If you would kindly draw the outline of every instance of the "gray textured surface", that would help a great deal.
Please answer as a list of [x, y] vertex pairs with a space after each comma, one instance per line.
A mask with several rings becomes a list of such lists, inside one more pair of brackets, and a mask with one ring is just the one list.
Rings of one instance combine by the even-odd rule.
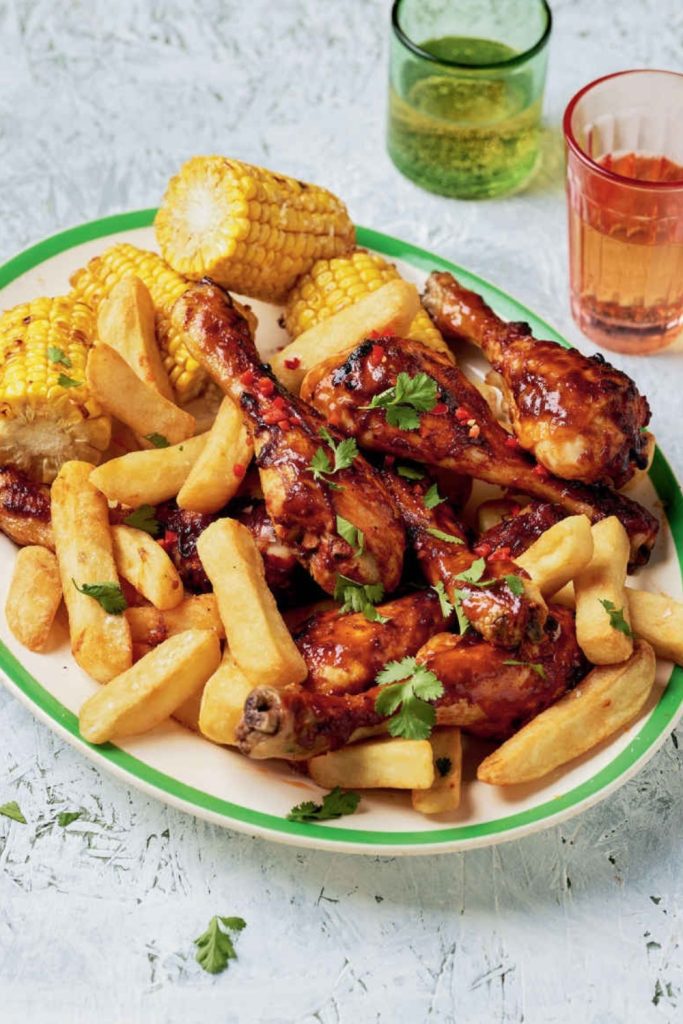
[[[17, 798], [30, 822], [25, 827], [0, 817], [0, 1018], [4, 1023], [270, 1022], [303, 1024], [366, 1021], [500, 1022], [506, 1024], [631, 1024], [680, 1020], [683, 983], [681, 951], [683, 760], [673, 739], [640, 775], [609, 800], [563, 827], [491, 850], [431, 859], [362, 859], [290, 850], [204, 825], [103, 777], [5, 694], [0, 692], [0, 801]], [[167, 177], [190, 153], [222, 151], [326, 184], [344, 195], [357, 221], [433, 248], [501, 284], [582, 345], [568, 315], [560, 113], [576, 88], [601, 73], [634, 65], [682, 69], [683, 11], [679, 0], [556, 1], [547, 101], [544, 170], [524, 196], [482, 204], [449, 202], [420, 192], [394, 171], [383, 149], [387, 3], [352, 0], [128, 2], [0, 2], [0, 259], [54, 230], [109, 212], [155, 204]], [[680, 398], [682, 355], [624, 361], [654, 401], [656, 431], [679, 476], [683, 474]], [[242, 914], [249, 924], [239, 941], [239, 961], [214, 980], [195, 966], [191, 942], [213, 913]], [[67, 830], [52, 823], [60, 809], [85, 811]]]

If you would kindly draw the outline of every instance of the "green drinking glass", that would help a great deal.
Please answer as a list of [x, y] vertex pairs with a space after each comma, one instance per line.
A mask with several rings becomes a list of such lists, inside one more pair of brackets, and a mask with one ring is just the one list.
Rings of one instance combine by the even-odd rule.
[[539, 129], [552, 19], [547, 0], [395, 0], [392, 11], [387, 151], [399, 171], [422, 187], [443, 195], [464, 198], [482, 198], [505, 194], [520, 189], [532, 176], [539, 162]]

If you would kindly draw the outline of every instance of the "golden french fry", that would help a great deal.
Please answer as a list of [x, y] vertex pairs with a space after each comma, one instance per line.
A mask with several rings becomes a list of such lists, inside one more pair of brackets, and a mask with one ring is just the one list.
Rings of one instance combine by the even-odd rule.
[[462, 767], [462, 750], [460, 729], [456, 728], [434, 730], [430, 737], [434, 766], [434, 780], [429, 789], [414, 789], [412, 793], [412, 807], [423, 814], [434, 814], [456, 809], [459, 805]]
[[18, 550], [5, 608], [5, 612], [8, 626], [18, 641], [33, 652], [42, 650], [47, 642], [52, 624], [62, 598], [62, 590], [58, 562], [52, 551], [40, 546], [28, 546]]
[[173, 712], [171, 717], [187, 728], [196, 733], [199, 733], [199, 717], [203, 691], [203, 687], [200, 687], [193, 693], [177, 708]]
[[567, 693], [555, 704], [538, 715], [479, 765], [477, 777], [480, 781], [497, 785], [509, 785], [532, 781], [581, 755], [633, 720], [645, 704], [655, 679], [656, 661], [653, 649], [645, 641], [637, 640], [630, 658], [622, 664], [594, 668], [575, 689]]
[[132, 638], [135, 643], [157, 646], [169, 637], [190, 629], [212, 629], [220, 640], [226, 636], [219, 613], [216, 599], [213, 593], [186, 596], [175, 608], [162, 611], [152, 606], [129, 607], [125, 613], [129, 623]]
[[155, 505], [177, 495], [206, 442], [207, 433], [189, 439], [177, 445], [151, 450], [132, 452], [98, 466], [91, 474], [91, 483], [110, 500], [132, 507], [148, 504]]
[[182, 508], [204, 513], [216, 512], [223, 508], [238, 490], [253, 455], [253, 443], [240, 409], [229, 397], [224, 397], [213, 425], [209, 431], [206, 444], [178, 494], [177, 503]]
[[630, 551], [630, 544], [625, 529], [616, 517], [609, 517], [592, 526], [593, 554], [588, 565], [574, 577], [574, 587], [576, 610], [576, 632], [579, 645], [590, 662], [596, 665], [617, 664], [630, 657], [633, 646], [630, 628], [629, 610], [624, 588]]
[[89, 698], [80, 709], [79, 724], [81, 735], [90, 743], [100, 744], [112, 739], [146, 732], [166, 719], [205, 683], [220, 662], [220, 644], [214, 632], [199, 630], [189, 630], [170, 638]]
[[265, 579], [262, 557], [249, 530], [236, 520], [220, 519], [211, 524], [198, 538], [197, 550], [208, 577], [212, 583], [231, 652], [239, 667], [256, 683], [278, 687], [303, 681], [307, 674], [307, 667], [288, 631]]
[[163, 364], [155, 333], [155, 310], [149, 291], [139, 277], [132, 275], [118, 282], [109, 294], [99, 305], [97, 319], [97, 334], [99, 341], [117, 351], [140, 379], [170, 402], [174, 402], [174, 394]]
[[97, 681], [106, 682], [130, 667], [132, 659], [132, 647], [129, 626], [124, 614], [108, 614], [95, 598], [80, 592], [77, 586], [111, 583], [118, 585], [119, 580], [114, 559], [106, 499], [90, 482], [92, 467], [88, 462], [70, 461], [63, 465], [52, 486], [51, 493], [52, 524], [64, 598], [68, 614], [72, 653], [78, 664]]
[[518, 565], [525, 569], [544, 597], [550, 596], [559, 590], [589, 563], [593, 552], [593, 539], [590, 522], [585, 515], [569, 516], [555, 524], [543, 533], [524, 553], [515, 559]]
[[220, 665], [206, 683], [203, 693], [199, 717], [199, 731], [209, 739], [219, 744], [236, 745], [235, 731], [241, 719], [245, 700], [256, 684], [244, 674], [227, 648], [226, 648]]
[[[154, 434], [162, 435], [171, 446], [192, 437], [195, 429], [194, 417], [182, 410], [137, 376], [135, 372], [118, 352], [106, 344], [98, 344], [90, 350], [86, 371], [86, 376], [94, 396], [105, 410], [129, 427], [143, 440]], [[152, 442], [147, 439], [146, 444], [151, 446]]]
[[405, 337], [414, 318], [421, 307], [417, 287], [402, 280], [393, 280], [301, 334], [271, 360], [272, 369], [280, 381], [293, 393], [298, 394], [302, 382], [309, 369], [327, 359], [354, 347], [374, 331], [381, 331]]
[[428, 740], [382, 739], [358, 743], [312, 758], [308, 764], [310, 775], [318, 785], [331, 789], [337, 786], [348, 788], [380, 788], [428, 790], [434, 782], [434, 766], [432, 748]]
[[118, 525], [111, 528], [115, 559], [119, 575], [125, 579], [147, 600], [158, 609], [162, 610], [172, 609], [182, 602], [184, 595], [182, 581], [173, 563], [166, 552], [147, 532], [124, 525]]

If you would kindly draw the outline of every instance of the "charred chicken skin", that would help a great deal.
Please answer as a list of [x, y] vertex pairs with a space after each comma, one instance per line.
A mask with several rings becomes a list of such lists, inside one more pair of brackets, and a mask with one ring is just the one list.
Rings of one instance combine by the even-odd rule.
[[[296, 551], [297, 557], [323, 589], [333, 594], [339, 573], [362, 584], [382, 583], [388, 593], [397, 587], [402, 572], [404, 543], [403, 529], [394, 512], [384, 486], [375, 469], [359, 454], [348, 467], [316, 480], [310, 467], [319, 448], [324, 449], [332, 466], [333, 453], [319, 433], [323, 427], [337, 440], [342, 440], [320, 415], [284, 389], [259, 359], [247, 323], [234, 306], [229, 296], [209, 282], [191, 286], [173, 307], [173, 322], [183, 330], [188, 348], [227, 395], [240, 404], [253, 437], [258, 468], [268, 513], [278, 537]], [[363, 532], [364, 542], [362, 550], [352, 547], [337, 531], [338, 515]]]
[[53, 549], [54, 545], [52, 535], [49, 487], [35, 481], [13, 467], [0, 467], [0, 530], [18, 545], [40, 545]]
[[[527, 633], [533, 638], [539, 639], [547, 611], [544, 600], [523, 571], [508, 558], [498, 558], [487, 563], [482, 576], [474, 583], [462, 578], [472, 566], [478, 556], [470, 551], [464, 530], [446, 502], [429, 509], [425, 503], [429, 481], [410, 482], [389, 471], [384, 471], [383, 478], [406, 527], [407, 536], [427, 581], [434, 586], [441, 582], [451, 603], [458, 600], [472, 628], [484, 638], [497, 645], [508, 648], [517, 647]], [[524, 588], [521, 593], [513, 592], [505, 576], [519, 576]]]
[[[632, 566], [646, 563], [658, 532], [657, 518], [633, 500], [603, 487], [593, 487], [556, 478], [521, 448], [495, 421], [485, 400], [460, 370], [438, 353], [413, 340], [385, 337], [363, 342], [341, 359], [330, 359], [311, 370], [303, 381], [302, 395], [338, 429], [356, 437], [363, 447], [424, 463], [438, 465], [553, 503], [573, 514], [586, 514], [592, 522], [616, 514], [630, 537]], [[421, 412], [417, 430], [390, 425], [384, 407], [370, 407], [373, 399], [395, 386], [400, 372], [412, 379], [426, 373], [438, 386], [438, 400], [431, 411]]]
[[462, 287], [450, 273], [433, 272], [428, 279], [423, 303], [446, 339], [463, 339], [479, 346], [496, 372], [500, 375], [513, 429], [522, 447], [534, 453], [539, 462], [559, 477], [620, 488], [630, 480], [637, 469], [645, 468], [648, 460], [648, 435], [642, 431], [651, 418], [648, 403], [628, 376], [607, 363], [600, 354], [586, 357], [575, 348], [567, 349], [557, 343], [534, 339], [527, 323], [504, 323], [479, 295]]
[[[473, 734], [504, 739], [579, 682], [587, 667], [577, 643], [572, 613], [553, 605], [539, 642], [525, 641], [516, 653], [513, 665], [508, 651], [493, 646], [472, 633], [461, 636], [441, 632], [427, 641], [415, 657], [437, 675], [444, 687], [444, 694], [435, 702], [438, 724], [460, 726]], [[343, 746], [362, 730], [381, 726], [387, 720], [377, 713], [374, 705], [381, 688], [376, 686], [356, 694], [315, 693], [301, 685], [278, 690], [271, 687], [257, 687], [247, 698], [238, 736], [241, 751], [254, 758], [282, 757], [297, 761]]]

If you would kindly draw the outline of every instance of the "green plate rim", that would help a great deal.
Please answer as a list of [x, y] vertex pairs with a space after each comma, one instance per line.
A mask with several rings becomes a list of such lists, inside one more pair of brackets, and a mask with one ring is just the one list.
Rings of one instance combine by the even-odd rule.
[[[77, 716], [67, 709], [30, 674], [7, 647], [0, 641], [0, 668], [28, 702], [34, 705], [76, 744], [151, 790], [165, 793], [190, 811], [198, 808], [226, 821], [241, 822], [272, 838], [298, 837], [310, 841], [315, 839], [331, 846], [429, 847], [478, 841], [505, 833], [516, 833], [532, 825], [550, 826], [556, 818], [598, 797], [635, 772], [639, 763], [673, 728], [683, 705], [683, 669], [675, 665], [668, 684], [650, 717], [625, 750], [591, 778], [558, 797], [530, 809], [476, 825], [463, 825], [435, 830], [389, 832], [299, 823], [226, 801], [178, 781], [114, 745], [92, 746], [79, 736]], [[501, 289], [460, 266], [413, 245], [374, 230], [357, 227], [357, 242], [389, 257], [403, 260], [422, 270], [440, 269], [453, 272], [466, 284], [483, 293], [504, 314], [523, 311], [534, 332], [568, 345], [558, 332]], [[152, 225], [157, 209], [150, 208], [103, 217], [65, 230], [36, 243], [0, 266], [0, 289], [22, 274], [61, 252], [97, 238]], [[649, 477], [665, 510], [680, 567], [683, 571], [683, 494], [666, 460], [657, 448]]]

